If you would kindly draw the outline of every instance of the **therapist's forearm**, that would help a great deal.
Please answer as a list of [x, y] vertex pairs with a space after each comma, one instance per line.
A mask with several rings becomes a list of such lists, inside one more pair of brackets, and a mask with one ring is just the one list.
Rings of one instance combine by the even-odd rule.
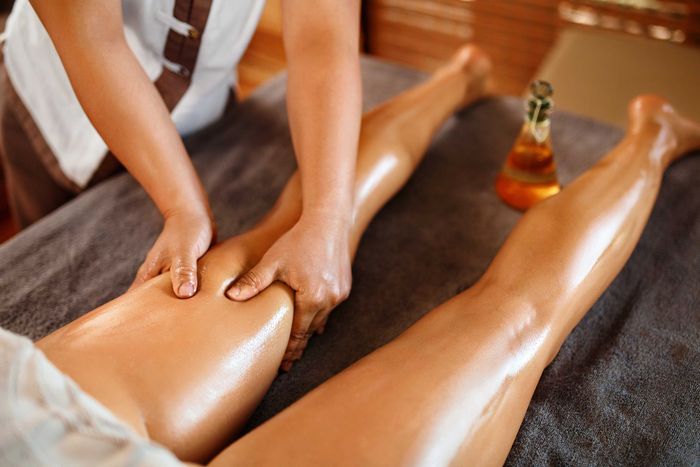
[[[178, 211], [209, 210], [206, 197], [182, 141], [158, 92], [143, 71], [126, 44], [112, 44], [103, 48], [105, 60], [109, 60], [109, 64], [97, 62], [92, 66], [73, 73], [76, 90], [80, 88], [79, 97], [91, 120], [115, 155], [144, 188], [165, 217]], [[106, 90], [98, 91], [81, 81], [90, 78], [96, 82], [102, 83]], [[118, 74], [109, 68], [110, 64], [118, 70]]]
[[60, 56], [79, 101], [93, 125], [114, 154], [144, 188], [165, 217], [178, 212], [200, 212], [208, 215], [209, 209], [205, 194], [178, 133], [160, 96], [129, 48], [124, 37], [121, 16], [121, 2], [107, 1], [73, 0], [69, 2], [53, 0], [33, 0], [32, 3], [49, 33]]
[[361, 116], [361, 83], [359, 65], [358, 46], [355, 33], [347, 37], [320, 36], [306, 35], [313, 39], [297, 43], [292, 39], [285, 40], [289, 59], [287, 101], [291, 131], [302, 182], [303, 212], [301, 216], [319, 214], [325, 217], [335, 216], [349, 222], [352, 210], [352, 193]]

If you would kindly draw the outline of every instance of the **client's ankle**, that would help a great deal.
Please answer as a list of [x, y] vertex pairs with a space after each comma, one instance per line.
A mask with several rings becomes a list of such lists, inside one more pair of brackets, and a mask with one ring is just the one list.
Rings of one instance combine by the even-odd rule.
[[628, 133], [633, 136], [640, 137], [653, 137], [664, 152], [664, 166], [693, 150], [700, 148], [700, 124], [684, 117], [676, 111], [668, 101], [660, 96], [648, 94], [635, 97], [630, 103], [628, 108], [629, 124]]

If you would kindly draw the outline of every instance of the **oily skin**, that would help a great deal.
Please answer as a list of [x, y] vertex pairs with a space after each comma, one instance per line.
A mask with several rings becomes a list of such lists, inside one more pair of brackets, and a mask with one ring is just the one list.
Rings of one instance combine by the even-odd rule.
[[[244, 272], [257, 263], [274, 242], [297, 222], [302, 211], [300, 174], [294, 174], [272, 209], [253, 230], [215, 246], [199, 261], [200, 291], [191, 299], [179, 300], [172, 293], [167, 275], [160, 275], [40, 340], [37, 345], [57, 367], [73, 378], [80, 386], [140, 433], [166, 446], [183, 460], [204, 462], [220, 451], [242, 425], [264, 394], [277, 372], [289, 340], [294, 312], [293, 290], [278, 281], [254, 298], [244, 302], [231, 301], [224, 295], [231, 283], [231, 275]], [[427, 82], [393, 99], [364, 117], [357, 159], [354, 206], [347, 254], [353, 258], [362, 234], [373, 216], [408, 179], [421, 159], [433, 133], [457, 109], [482, 96], [490, 67], [488, 60], [474, 47], [465, 47]]]
[[[519, 223], [480, 282], [434, 310], [396, 340], [364, 358], [225, 450], [212, 463], [218, 465], [293, 465], [502, 464], [512, 443], [543, 368], [551, 361], [568, 333], [621, 269], [637, 241], [654, 202], [664, 169], [677, 157], [700, 144], [700, 127], [680, 118], [662, 99], [649, 96], [632, 101], [628, 135], [606, 158], [555, 197], [530, 210]], [[214, 454], [245, 417], [244, 403], [261, 397], [282, 357], [290, 327], [292, 301], [289, 289], [275, 285], [253, 300], [271, 299], [266, 303], [245, 302], [236, 307], [220, 295], [229, 286], [220, 264], [255, 262], [270, 240], [294, 222], [300, 210], [299, 185], [293, 178], [269, 215], [254, 230], [216, 247], [203, 260], [202, 284], [212, 278], [212, 287], [203, 287], [204, 313], [196, 306], [184, 308], [168, 293], [167, 278], [159, 278], [74, 322], [38, 343], [54, 363], [134, 428], [174, 450], [182, 459], [204, 461]], [[371, 217], [410, 175], [423, 153], [433, 131], [450, 111], [471, 100], [469, 80], [453, 66], [457, 59], [426, 83], [396, 98], [365, 117], [358, 159], [352, 252]], [[225, 340], [233, 334], [256, 357], [247, 368]], [[142, 348], [155, 333], [142, 331], [150, 325], [167, 327], [177, 338]], [[139, 324], [146, 311], [155, 312], [154, 323]], [[95, 349], [101, 350], [93, 364], [86, 359]], [[250, 385], [243, 390], [225, 376]], [[208, 400], [207, 387], [218, 389]], [[265, 313], [264, 323], [252, 320]], [[195, 320], [181, 321], [198, 312]]]
[[211, 465], [503, 465], [543, 370], [552, 361], [566, 337], [625, 264], [640, 236], [654, 203], [666, 168], [683, 154], [700, 147], [700, 126], [679, 116], [666, 101], [656, 96], [641, 96], [630, 103], [630, 124], [625, 138], [611, 153], [560, 193], [526, 212], [482, 278], [471, 288], [433, 310], [401, 336], [315, 389], [295, 404], [230, 446]]

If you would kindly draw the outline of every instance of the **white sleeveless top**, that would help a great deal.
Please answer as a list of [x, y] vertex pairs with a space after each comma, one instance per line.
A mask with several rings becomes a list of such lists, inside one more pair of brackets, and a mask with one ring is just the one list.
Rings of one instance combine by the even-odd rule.
[[[63, 173], [78, 186], [85, 187], [107, 152], [107, 146], [93, 127], [79, 104], [54, 46], [28, 0], [17, 0], [7, 23], [4, 51], [7, 74], [13, 86], [54, 154]], [[235, 81], [235, 69], [253, 34], [264, 5], [264, 0], [213, 0], [189, 86], [173, 110], [172, 118], [179, 132], [184, 136], [218, 119], [223, 113], [231, 88]], [[122, 0], [125, 31], [127, 42], [151, 80], [155, 81], [164, 69], [178, 66], [164, 58], [164, 49], [169, 30], [186, 36], [190, 26], [172, 16], [176, 0]]]

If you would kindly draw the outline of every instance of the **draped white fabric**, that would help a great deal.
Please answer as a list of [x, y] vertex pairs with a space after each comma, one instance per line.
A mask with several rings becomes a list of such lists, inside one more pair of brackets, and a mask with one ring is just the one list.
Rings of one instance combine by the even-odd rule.
[[[81, 187], [87, 184], [107, 152], [106, 145], [89, 121], [77, 100], [58, 56], [48, 35], [28, 0], [17, 0], [7, 23], [4, 51], [6, 67], [9, 79], [31, 115], [66, 176]], [[235, 69], [253, 34], [264, 5], [264, 0], [213, 0], [206, 28], [202, 36], [197, 63], [191, 78], [191, 84], [172, 112], [173, 121], [181, 134], [186, 135], [216, 120], [223, 113], [230, 90], [235, 81]], [[125, 32], [128, 43], [147, 74], [154, 82], [168, 62], [163, 56], [165, 42], [170, 29], [180, 34], [188, 33], [188, 25], [173, 17], [174, 0], [122, 0]]]

